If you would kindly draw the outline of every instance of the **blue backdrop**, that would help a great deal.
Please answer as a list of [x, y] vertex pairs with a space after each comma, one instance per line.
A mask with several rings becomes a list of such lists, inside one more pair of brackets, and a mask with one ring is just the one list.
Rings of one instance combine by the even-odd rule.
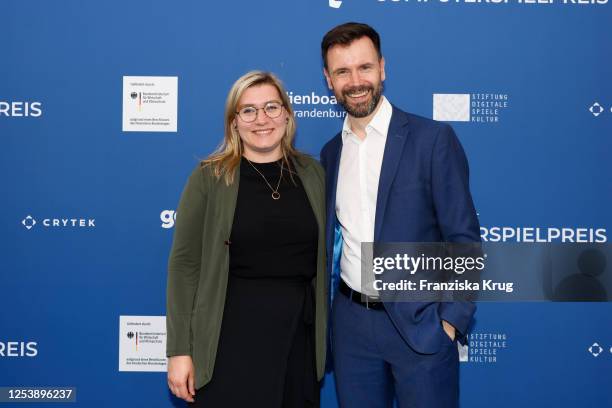
[[[0, 180], [2, 188], [2, 281], [0, 285], [0, 386], [77, 386], [77, 407], [181, 405], [167, 390], [164, 372], [119, 372], [119, 316], [164, 316], [166, 267], [173, 231], [164, 211], [174, 211], [185, 180], [197, 161], [212, 151], [222, 138], [224, 98], [234, 80], [250, 69], [272, 70], [282, 78], [299, 112], [328, 111], [333, 105], [313, 102], [313, 96], [330, 96], [323, 78], [319, 46], [323, 34], [336, 24], [353, 20], [368, 22], [380, 32], [386, 64], [385, 95], [399, 108], [428, 117], [434, 116], [434, 94], [460, 94], [469, 99], [469, 120], [451, 122], [467, 153], [471, 171], [471, 187], [486, 240], [499, 227], [579, 230], [598, 230], [599, 241], [607, 241], [611, 219], [612, 56], [609, 42], [612, 35], [612, 7], [607, 0], [469, 0], [230, 1], [63, 1], [6, 1], [0, 6], [1, 48], [0, 55]], [[532, 303], [512, 304], [480, 303], [468, 347], [468, 360], [461, 365], [461, 399], [463, 407], [563, 406], [562, 407], [612, 406], [609, 375], [612, 364], [612, 309], [609, 303]], [[178, 76], [178, 132], [122, 132], [122, 76]], [[341, 119], [334, 117], [303, 117], [298, 117], [297, 147], [314, 155], [341, 128]], [[336, 407], [332, 377], [325, 378], [322, 407]], [[85, 225], [52, 226], [46, 219], [83, 219]], [[481, 101], [497, 101], [497, 111], [477, 112]], [[501, 240], [520, 243], [526, 237], [519, 235]], [[312, 96], [307, 104], [295, 96]]]

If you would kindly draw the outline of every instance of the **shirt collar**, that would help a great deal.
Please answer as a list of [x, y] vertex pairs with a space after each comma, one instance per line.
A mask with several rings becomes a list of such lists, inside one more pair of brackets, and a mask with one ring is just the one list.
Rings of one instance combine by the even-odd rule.
[[[392, 115], [392, 106], [383, 94], [381, 98], [381, 106], [366, 127], [367, 134], [370, 134], [370, 130], [374, 130], [376, 134], [378, 134], [386, 139]], [[354, 134], [350, 127], [348, 115], [347, 115], [344, 120], [342, 131], [342, 141], [345, 142], [348, 137]]]

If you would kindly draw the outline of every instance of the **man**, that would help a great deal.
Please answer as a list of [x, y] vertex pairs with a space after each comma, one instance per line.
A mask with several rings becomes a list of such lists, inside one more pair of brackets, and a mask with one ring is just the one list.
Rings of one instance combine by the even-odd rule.
[[479, 226], [469, 189], [467, 161], [463, 149], [450, 126], [404, 112], [390, 104], [382, 94], [386, 60], [382, 57], [379, 34], [367, 24], [347, 23], [334, 28], [324, 36], [321, 46], [327, 84], [347, 113], [342, 130], [322, 148], [321, 160], [326, 170], [327, 198], [327, 250], [333, 300], [332, 321], [332, 350], [338, 399], [341, 407], [391, 407], [395, 398], [400, 407], [456, 407], [458, 403], [458, 353], [455, 339], [463, 340], [476, 307], [470, 302], [439, 303], [381, 302], [374, 297], [364, 296], [368, 291], [361, 287], [361, 242], [479, 242]]

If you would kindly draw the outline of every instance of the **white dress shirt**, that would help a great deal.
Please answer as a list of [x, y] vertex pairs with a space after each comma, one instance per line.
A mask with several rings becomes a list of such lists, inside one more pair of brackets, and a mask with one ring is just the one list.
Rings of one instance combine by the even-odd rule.
[[[363, 293], [361, 281], [361, 242], [373, 242], [378, 186], [386, 139], [392, 114], [392, 106], [383, 95], [380, 107], [366, 128], [366, 137], [362, 140], [354, 134], [350, 128], [348, 115], [345, 119], [342, 132], [342, 147], [336, 193], [336, 214], [341, 228], [343, 240], [342, 253], [340, 261], [341, 277], [348, 286], [355, 290]], [[365, 293], [372, 294], [369, 290]]]

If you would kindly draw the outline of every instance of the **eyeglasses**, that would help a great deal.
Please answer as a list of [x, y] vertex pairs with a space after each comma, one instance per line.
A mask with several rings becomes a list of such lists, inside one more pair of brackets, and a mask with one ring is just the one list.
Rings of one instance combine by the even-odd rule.
[[253, 106], [247, 106], [242, 108], [236, 112], [239, 116], [244, 122], [252, 122], [256, 120], [258, 111], [262, 109], [268, 118], [274, 119], [280, 116], [282, 112], [283, 108], [283, 104], [279, 102], [267, 102], [263, 108], [257, 108]]

